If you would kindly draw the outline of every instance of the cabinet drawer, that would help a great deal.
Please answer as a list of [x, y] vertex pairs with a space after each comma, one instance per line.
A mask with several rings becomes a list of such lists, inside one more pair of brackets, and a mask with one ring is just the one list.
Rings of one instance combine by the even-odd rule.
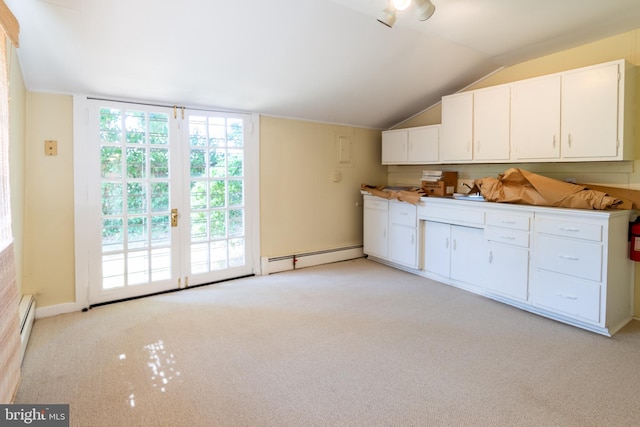
[[528, 231], [517, 230], [506, 228], [490, 226], [485, 227], [485, 240], [523, 247], [529, 247], [530, 236]]
[[568, 275], [595, 281], [601, 281], [602, 260], [602, 245], [600, 244], [572, 239], [560, 238], [544, 235], [538, 235], [535, 248], [536, 258], [536, 267], [547, 270]]
[[412, 227], [416, 227], [417, 223], [416, 222], [417, 215], [416, 210], [416, 206], [408, 203], [398, 202], [390, 202], [389, 204], [390, 220], [392, 224], [404, 225]]
[[[435, 206], [426, 204], [427, 205], [420, 208], [421, 212], [421, 218], [428, 219], [432, 219], [454, 224], [471, 224], [484, 225], [485, 221], [485, 214], [484, 210], [478, 209], [458, 209], [439, 206]], [[476, 203], [474, 202], [458, 202], [461, 203]]]
[[562, 221], [546, 219], [540, 218], [542, 219], [536, 219], [536, 229], [538, 233], [542, 233], [579, 239], [595, 241], [599, 242], [602, 241], [603, 228], [601, 224], [584, 223], [576, 222]]
[[534, 305], [552, 310], [561, 314], [598, 323], [600, 322], [601, 288], [599, 284], [590, 282], [582, 281], [578, 279], [571, 279], [549, 272], [539, 270], [534, 272], [534, 278], [531, 287], [531, 300]]
[[388, 201], [378, 200], [374, 200], [366, 198], [364, 200], [364, 208], [367, 209], [372, 209], [388, 211], [389, 202]]
[[487, 212], [486, 217], [486, 221], [487, 225], [488, 225], [513, 229], [529, 231], [531, 218], [530, 216], [520, 215], [506, 214], [495, 212]]

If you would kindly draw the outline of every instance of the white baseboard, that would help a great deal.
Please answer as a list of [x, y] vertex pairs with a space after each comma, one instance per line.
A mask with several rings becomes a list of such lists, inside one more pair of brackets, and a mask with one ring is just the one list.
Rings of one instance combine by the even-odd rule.
[[261, 257], [261, 274], [265, 275], [307, 267], [360, 258], [364, 256], [363, 248], [360, 246], [355, 247], [349, 247], [291, 255], [274, 258]]
[[41, 307], [36, 309], [36, 319], [50, 317], [62, 314], [81, 311], [83, 308], [82, 306], [76, 303], [65, 303], [61, 304], [51, 306]]

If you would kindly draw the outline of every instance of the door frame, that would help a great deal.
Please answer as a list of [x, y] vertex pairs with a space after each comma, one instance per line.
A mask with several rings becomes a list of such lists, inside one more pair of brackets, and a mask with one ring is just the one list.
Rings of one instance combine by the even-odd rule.
[[[74, 222], [75, 264], [75, 303], [64, 304], [55, 314], [83, 310], [89, 308], [89, 282], [90, 278], [89, 265], [89, 241], [83, 237], [91, 224], [89, 212], [89, 184], [87, 178], [89, 165], [87, 161], [89, 149], [88, 144], [91, 139], [89, 134], [90, 110], [90, 102], [96, 100], [103, 100], [107, 102], [121, 102], [133, 105], [140, 104], [174, 109], [173, 105], [152, 104], [147, 102], [123, 99], [107, 99], [76, 93], [73, 97], [73, 152], [74, 174]], [[250, 115], [250, 127], [246, 135], [245, 164], [248, 172], [245, 179], [247, 189], [245, 195], [247, 209], [251, 209], [251, 213], [249, 220], [245, 225], [252, 235], [250, 244], [246, 250], [251, 253], [251, 269], [254, 275], [260, 275], [260, 189], [259, 185], [260, 115], [255, 113], [240, 113]], [[224, 112], [216, 109], [184, 107], [193, 110], [199, 110], [211, 112]]]

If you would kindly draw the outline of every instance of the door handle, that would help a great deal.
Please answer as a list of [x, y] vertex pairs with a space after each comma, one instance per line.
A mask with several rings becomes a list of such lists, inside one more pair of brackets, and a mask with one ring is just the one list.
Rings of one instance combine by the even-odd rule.
[[171, 227], [177, 227], [178, 225], [178, 209], [172, 209], [171, 212]]

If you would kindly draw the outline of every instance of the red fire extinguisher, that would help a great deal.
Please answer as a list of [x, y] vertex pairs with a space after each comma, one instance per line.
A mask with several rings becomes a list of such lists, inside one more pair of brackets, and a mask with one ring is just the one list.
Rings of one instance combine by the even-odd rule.
[[630, 251], [629, 258], [634, 261], [640, 262], [640, 222], [632, 223], [630, 231], [631, 236], [630, 245]]

